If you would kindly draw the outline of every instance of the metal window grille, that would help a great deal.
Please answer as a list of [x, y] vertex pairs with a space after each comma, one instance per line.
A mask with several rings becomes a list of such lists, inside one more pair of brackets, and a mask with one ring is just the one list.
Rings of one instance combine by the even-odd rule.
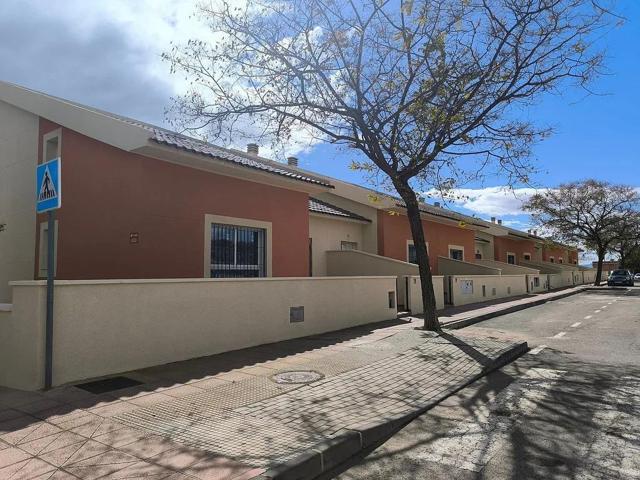
[[222, 224], [212, 224], [211, 247], [211, 278], [239, 278], [266, 277], [266, 231], [263, 229]]

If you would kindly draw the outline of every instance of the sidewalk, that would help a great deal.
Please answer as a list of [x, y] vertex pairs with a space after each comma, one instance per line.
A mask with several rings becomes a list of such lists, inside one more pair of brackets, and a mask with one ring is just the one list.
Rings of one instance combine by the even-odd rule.
[[[311, 478], [344, 461], [362, 449], [385, 438], [437, 402], [526, 350], [526, 344], [480, 339], [445, 333], [438, 335], [414, 329], [420, 321], [391, 322], [337, 332], [131, 372], [124, 375], [143, 384], [96, 395], [68, 385], [42, 394], [0, 389], [0, 479], [115, 479], [146, 478], [179, 480], [194, 479]], [[273, 376], [279, 373], [309, 371], [316, 377], [312, 383], [276, 383]], [[300, 372], [285, 376], [285, 381], [299, 381]]]

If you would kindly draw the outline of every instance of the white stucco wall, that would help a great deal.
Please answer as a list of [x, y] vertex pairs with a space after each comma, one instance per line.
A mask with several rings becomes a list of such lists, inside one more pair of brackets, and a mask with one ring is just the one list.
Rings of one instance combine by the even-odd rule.
[[0, 224], [6, 223], [5, 231], [0, 232], [0, 303], [10, 301], [10, 289], [7, 283], [12, 280], [32, 280], [34, 273], [35, 241], [35, 170], [37, 163], [39, 123], [38, 117], [0, 101]]
[[[396, 318], [397, 309], [389, 306], [389, 295], [396, 296], [396, 277], [355, 277], [279, 278], [221, 280], [215, 279], [57, 281], [55, 293], [53, 381], [55, 385], [203, 356]], [[15, 284], [13, 311], [0, 314], [0, 385], [32, 390], [43, 387], [43, 370], [45, 281], [32, 281]], [[290, 323], [290, 307], [304, 306], [304, 322]]]
[[[419, 276], [408, 276], [404, 278], [407, 283], [408, 307], [410, 311], [413, 315], [419, 315], [423, 313], [420, 278]], [[444, 308], [444, 276], [433, 276], [432, 278], [436, 303], [436, 309], [440, 310]]]
[[[451, 277], [451, 286], [453, 301], [453, 305], [458, 306], [473, 303], [514, 296], [525, 295], [527, 291], [526, 275], [456, 275]], [[472, 287], [468, 289], [463, 288], [463, 285], [469, 285], [465, 282], [471, 282]], [[483, 296], [483, 286], [485, 287]]]
[[310, 215], [309, 220], [309, 235], [312, 240], [312, 272], [313, 276], [327, 276], [327, 251], [340, 250], [342, 241], [355, 242], [358, 244], [358, 249], [361, 249], [363, 244], [363, 230], [364, 224], [362, 223], [326, 216]]

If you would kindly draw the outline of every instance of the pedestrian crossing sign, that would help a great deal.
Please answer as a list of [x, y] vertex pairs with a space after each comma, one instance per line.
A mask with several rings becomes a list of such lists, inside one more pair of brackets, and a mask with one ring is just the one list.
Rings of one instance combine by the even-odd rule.
[[37, 166], [36, 175], [36, 209], [37, 213], [41, 213], [60, 208], [61, 204], [61, 165], [60, 158], [57, 158], [41, 164]]

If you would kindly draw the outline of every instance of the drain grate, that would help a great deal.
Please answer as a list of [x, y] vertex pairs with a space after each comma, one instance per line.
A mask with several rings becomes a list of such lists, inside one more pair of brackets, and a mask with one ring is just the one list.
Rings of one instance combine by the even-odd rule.
[[310, 370], [302, 370], [298, 371], [287, 371], [274, 374], [271, 378], [275, 383], [284, 384], [305, 384], [314, 382], [323, 379], [324, 375], [316, 371]]
[[129, 378], [121, 376], [99, 380], [75, 385], [75, 387], [94, 394], [100, 394], [131, 387], [141, 385], [142, 382]]

